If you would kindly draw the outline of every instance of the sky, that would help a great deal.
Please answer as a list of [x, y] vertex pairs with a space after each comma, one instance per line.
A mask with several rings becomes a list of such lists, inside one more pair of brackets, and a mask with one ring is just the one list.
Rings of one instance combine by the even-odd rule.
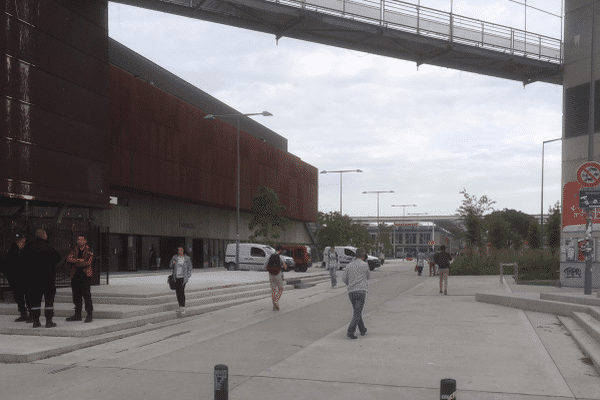
[[[524, 87], [522, 83], [466, 72], [405, 61], [283, 37], [277, 43], [273, 35], [113, 3], [109, 3], [109, 36], [242, 113], [270, 111], [273, 117], [256, 117], [256, 121], [288, 139], [288, 151], [320, 170], [362, 169], [362, 173], [343, 173], [343, 213], [351, 216], [376, 216], [377, 196], [363, 191], [395, 191], [379, 195], [379, 216], [400, 216], [404, 214], [453, 215], [461, 204], [463, 188], [474, 197], [486, 196], [495, 202], [494, 209], [512, 209], [539, 216], [541, 206], [542, 166], [542, 142], [562, 137], [562, 86], [537, 82]], [[525, 28], [525, 7], [510, 0], [420, 0], [421, 5], [465, 16], [520, 29]], [[543, 9], [555, 16], [530, 8], [527, 12], [527, 30], [555, 38], [561, 37], [561, 0], [528, 0], [527, 5]], [[561, 170], [561, 140], [544, 145], [544, 212], [560, 200]], [[319, 174], [319, 211], [327, 213], [340, 210], [340, 174]], [[416, 203], [416, 207], [391, 207]], [[406, 0], [416, 5], [419, 0]]]

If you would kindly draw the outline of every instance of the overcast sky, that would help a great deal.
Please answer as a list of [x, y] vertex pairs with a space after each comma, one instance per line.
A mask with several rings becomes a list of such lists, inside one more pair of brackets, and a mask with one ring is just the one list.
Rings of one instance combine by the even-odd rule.
[[[272, 35], [116, 4], [109, 2], [109, 36], [115, 39], [199, 88], [243, 113], [270, 111], [274, 117], [256, 117], [257, 121], [288, 139], [288, 151], [320, 170], [360, 169], [364, 172], [343, 175], [343, 212], [351, 216], [377, 215], [377, 196], [362, 191], [393, 190], [395, 194], [380, 194], [380, 216], [402, 215], [403, 209], [391, 205], [414, 204], [405, 214], [453, 215], [461, 203], [463, 188], [476, 197], [486, 195], [496, 202], [495, 207], [539, 214], [541, 202], [541, 176], [542, 142], [562, 136], [562, 86], [540, 83], [531, 84], [524, 88], [522, 83], [422, 64], [417, 70], [415, 63], [281, 37], [277, 45]], [[517, 28], [524, 29], [524, 7], [509, 0], [453, 0], [453, 13]], [[560, 199], [561, 141], [545, 144], [544, 193], [544, 212]], [[339, 211], [339, 174], [319, 174], [319, 211]], [[527, 13], [527, 30], [560, 39], [561, 18], [530, 9]], [[558, 15], [561, 11], [561, 0], [528, 0], [527, 4]], [[422, 6], [450, 11], [451, 0], [420, 0]], [[416, 5], [418, 0], [406, 1]]]

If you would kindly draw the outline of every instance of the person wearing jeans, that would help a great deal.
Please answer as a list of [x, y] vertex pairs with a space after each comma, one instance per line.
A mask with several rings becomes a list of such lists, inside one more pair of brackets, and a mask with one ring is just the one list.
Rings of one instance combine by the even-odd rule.
[[447, 295], [448, 278], [450, 266], [452, 259], [451, 255], [444, 250], [446, 249], [444, 245], [441, 246], [441, 251], [434, 256], [435, 262], [439, 266], [438, 270], [440, 278], [440, 293], [442, 293], [442, 283], [444, 283], [443, 291], [444, 295]]
[[367, 333], [367, 329], [362, 318], [362, 314], [365, 303], [368, 290], [368, 279], [370, 279], [370, 271], [366, 259], [366, 254], [363, 249], [358, 248], [356, 252], [356, 258], [352, 262], [348, 264], [342, 275], [343, 282], [347, 285], [348, 295], [353, 308], [353, 315], [347, 331], [347, 337], [351, 339], [358, 339], [354, 334], [357, 326], [362, 337]]
[[330, 250], [327, 254], [326, 259], [326, 267], [329, 271], [331, 283], [332, 288], [335, 288], [337, 284], [337, 272], [339, 268], [339, 262], [337, 253], [334, 246], [331, 246]]
[[173, 279], [174, 277], [176, 295], [179, 306], [177, 313], [181, 316], [185, 315], [185, 286], [192, 274], [192, 266], [191, 259], [188, 255], [184, 254], [184, 247], [178, 247], [178, 254], [173, 256], [170, 263], [173, 270]]

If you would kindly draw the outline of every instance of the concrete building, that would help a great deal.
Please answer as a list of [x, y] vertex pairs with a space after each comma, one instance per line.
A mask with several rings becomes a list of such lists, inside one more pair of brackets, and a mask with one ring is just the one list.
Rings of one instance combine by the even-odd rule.
[[[115, 270], [149, 269], [149, 249], [152, 245], [165, 264], [181, 244], [191, 253], [195, 267], [219, 266], [227, 243], [235, 241], [236, 221], [236, 120], [204, 120], [207, 114], [239, 114], [235, 110], [108, 37], [108, 1], [28, 0], [24, 1], [0, 1], [0, 23], [5, 27], [0, 42], [0, 76], [6, 77], [0, 85], [0, 203], [0, 250], [7, 250], [14, 230], [26, 230], [31, 233], [40, 226], [48, 230], [53, 243], [63, 254], [69, 250], [77, 233], [86, 232], [95, 250], [98, 269]], [[288, 152], [286, 139], [247, 117], [240, 117], [241, 184], [240, 209], [240, 238], [248, 239], [251, 201], [260, 184], [275, 189], [287, 211], [283, 214], [293, 222], [281, 242], [310, 244], [312, 239], [307, 225], [316, 220], [318, 190], [317, 169]]]

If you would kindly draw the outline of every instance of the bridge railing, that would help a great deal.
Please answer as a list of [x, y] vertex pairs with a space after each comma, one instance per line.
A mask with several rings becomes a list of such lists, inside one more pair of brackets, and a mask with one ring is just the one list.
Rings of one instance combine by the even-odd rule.
[[561, 40], [497, 24], [487, 22], [442, 11], [396, 0], [265, 0], [268, 1], [351, 19], [426, 36], [434, 37], [454, 42], [481, 47], [556, 63], [562, 63], [563, 49]]

